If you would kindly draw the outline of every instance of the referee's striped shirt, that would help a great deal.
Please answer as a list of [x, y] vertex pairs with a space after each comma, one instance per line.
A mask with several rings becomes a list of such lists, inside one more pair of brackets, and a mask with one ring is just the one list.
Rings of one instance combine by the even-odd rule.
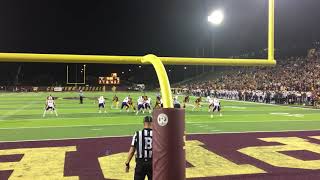
[[152, 159], [152, 129], [146, 128], [144, 129], [136, 132], [133, 137], [131, 145], [132, 146], [136, 148], [136, 158], [139, 159]]

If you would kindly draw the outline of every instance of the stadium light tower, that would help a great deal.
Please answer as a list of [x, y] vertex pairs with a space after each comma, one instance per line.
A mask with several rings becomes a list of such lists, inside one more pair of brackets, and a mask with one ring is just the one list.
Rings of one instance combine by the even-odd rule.
[[[224, 19], [224, 14], [222, 10], [216, 10], [212, 12], [208, 17], [208, 22], [213, 25], [217, 26], [221, 25]], [[210, 48], [212, 53], [211, 54], [212, 58], [214, 56], [215, 52], [214, 34], [214, 29], [216, 28], [209, 27], [211, 31], [210, 36], [210, 43], [212, 47]]]
[[[217, 26], [221, 25], [224, 19], [224, 14], [222, 10], [214, 10], [208, 17], [208, 21], [209, 23], [214, 25]], [[215, 45], [214, 32], [214, 28], [210, 27], [209, 26], [210, 30], [210, 44], [209, 53], [213, 58], [215, 55]], [[213, 65], [211, 71], [214, 71], [214, 67]]]
[[209, 22], [215, 25], [219, 25], [223, 22], [224, 18], [224, 16], [223, 11], [219, 10], [216, 10], [212, 12], [208, 17], [208, 22]]

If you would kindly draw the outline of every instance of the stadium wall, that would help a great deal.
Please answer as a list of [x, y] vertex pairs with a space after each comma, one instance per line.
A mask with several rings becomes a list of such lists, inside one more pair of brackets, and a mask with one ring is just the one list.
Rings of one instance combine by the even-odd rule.
[[[102, 86], [0, 86], [0, 92], [66, 92], [81, 91], [79, 90], [86, 91], [96, 92], [101, 91], [112, 91], [112, 86], [105, 86], [105, 88]], [[116, 89], [116, 91], [127, 91], [129, 87], [125, 86], [117, 86]]]

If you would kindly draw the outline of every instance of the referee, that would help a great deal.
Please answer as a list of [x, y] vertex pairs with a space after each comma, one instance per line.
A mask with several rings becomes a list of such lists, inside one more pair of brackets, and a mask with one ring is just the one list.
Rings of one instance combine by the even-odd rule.
[[84, 95], [82, 90], [81, 89], [79, 94], [80, 104], [83, 104], [83, 101]]
[[148, 178], [148, 180], [152, 180], [152, 117], [147, 115], [144, 119], [144, 129], [135, 133], [132, 140], [131, 147], [129, 151], [127, 161], [125, 162], [126, 168], [126, 172], [129, 172], [130, 166], [130, 162], [136, 151], [136, 165], [134, 177], [134, 180], [144, 180], [146, 175]]

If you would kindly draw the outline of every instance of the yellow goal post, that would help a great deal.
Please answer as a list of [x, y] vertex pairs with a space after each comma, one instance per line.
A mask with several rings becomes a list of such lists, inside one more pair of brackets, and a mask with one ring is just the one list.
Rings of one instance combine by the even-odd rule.
[[163, 97], [164, 108], [173, 108], [172, 94], [169, 81], [164, 65], [204, 65], [227, 66], [272, 66], [276, 65], [276, 61], [274, 55], [274, 13], [275, 0], [269, 0], [268, 15], [268, 59], [237, 59], [215, 58], [196, 58], [174, 57], [158, 57], [154, 55], [138, 56], [118, 56], [96, 55], [82, 55], [60, 54], [44, 54], [22, 53], [0, 53], [0, 62], [37, 62], [60, 63], [90, 63], [113, 64], [144, 64], [148, 63], [153, 65], [157, 74], [159, 81], [161, 91], [162, 99]]

